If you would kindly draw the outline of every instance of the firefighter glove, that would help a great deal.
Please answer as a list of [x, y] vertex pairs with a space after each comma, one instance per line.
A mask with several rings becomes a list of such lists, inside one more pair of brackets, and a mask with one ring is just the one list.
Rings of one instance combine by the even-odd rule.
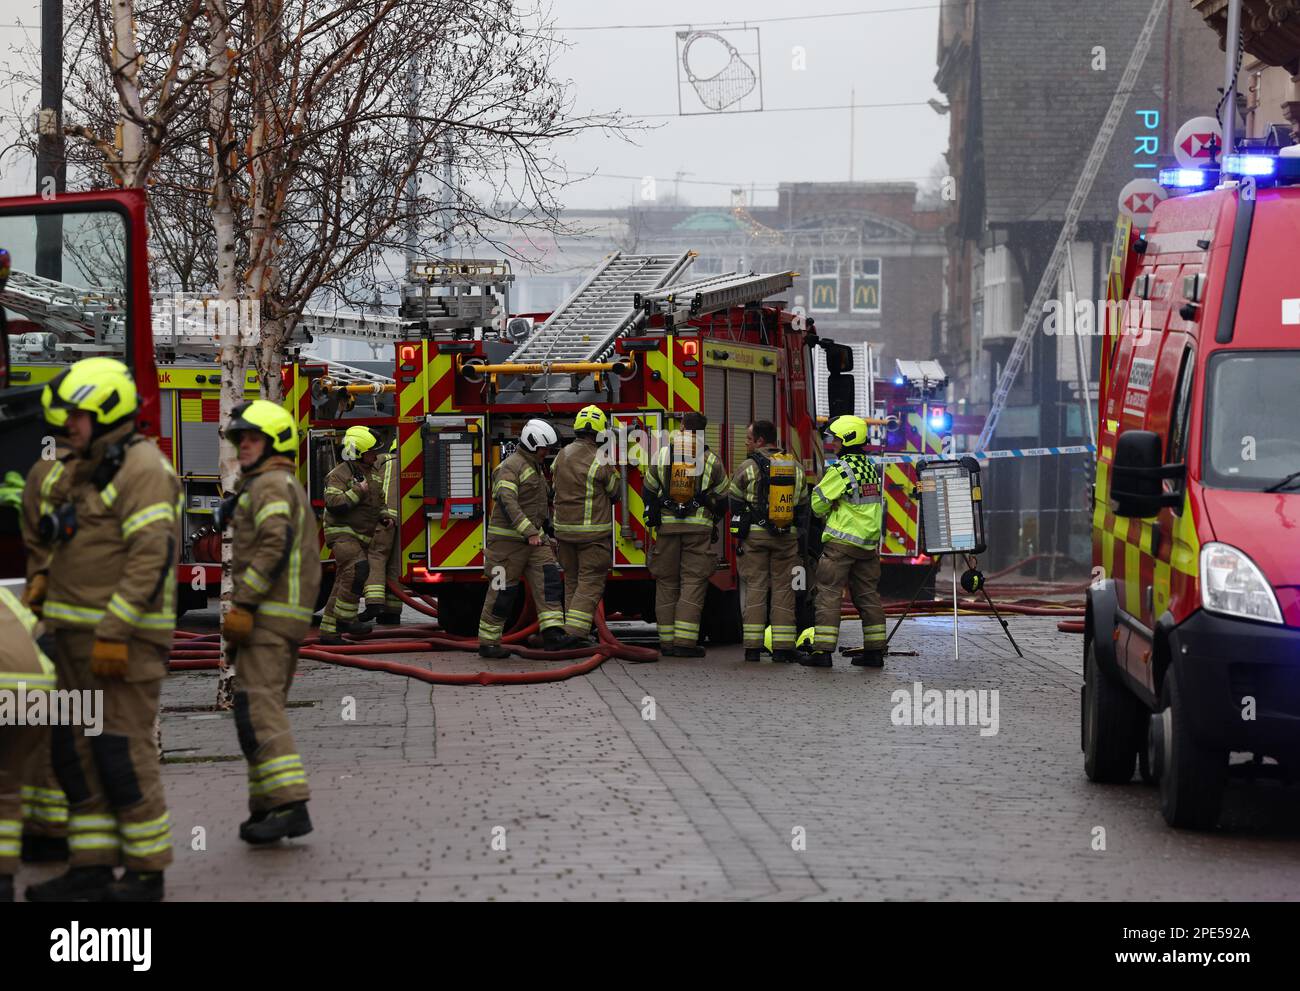
[[236, 645], [242, 645], [248, 642], [252, 635], [254, 623], [254, 611], [235, 603], [225, 617], [223, 623], [223, 636], [227, 642]]
[[47, 576], [43, 573], [38, 573], [31, 578], [27, 585], [22, 598], [23, 604], [29, 608], [32, 612], [39, 616], [46, 597], [47, 587]]
[[128, 656], [127, 643], [120, 641], [112, 641], [96, 639], [92, 648], [91, 661], [91, 669], [96, 676], [104, 678], [123, 678], [127, 672]]

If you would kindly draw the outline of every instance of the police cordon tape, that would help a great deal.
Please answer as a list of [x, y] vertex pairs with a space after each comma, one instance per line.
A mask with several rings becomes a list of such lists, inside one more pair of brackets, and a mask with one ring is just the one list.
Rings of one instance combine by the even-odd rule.
[[869, 456], [874, 463], [907, 463], [957, 460], [968, 456], [980, 461], [1080, 454], [1094, 454], [1097, 449], [1095, 445], [1078, 445], [1072, 446], [1014, 449], [995, 451], [980, 451], [945, 455], [939, 454], [890, 454]]

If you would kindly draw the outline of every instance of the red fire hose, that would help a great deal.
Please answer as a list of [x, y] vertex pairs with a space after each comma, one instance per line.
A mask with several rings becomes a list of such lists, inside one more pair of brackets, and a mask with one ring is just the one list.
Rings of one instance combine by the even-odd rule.
[[[606, 623], [603, 602], [594, 617], [599, 641], [592, 647], [550, 652], [525, 646], [527, 638], [539, 630], [530, 599], [521, 618], [501, 642], [517, 656], [532, 660], [584, 660], [558, 668], [517, 672], [448, 673], [393, 661], [368, 659], [363, 655], [452, 650], [475, 651], [479, 647], [477, 638], [453, 636], [430, 624], [379, 631], [343, 645], [321, 646], [318, 634], [309, 635], [300, 649], [300, 656], [332, 664], [401, 675], [432, 684], [455, 685], [533, 684], [560, 681], [589, 673], [612, 656], [639, 663], [658, 659], [657, 650], [625, 644], [616, 639]], [[179, 630], [175, 632], [170, 666], [172, 670], [211, 670], [220, 667], [220, 634], [199, 634]], [[391, 588], [404, 603], [427, 615], [437, 616], [436, 606], [423, 598], [411, 596], [402, 589]]]

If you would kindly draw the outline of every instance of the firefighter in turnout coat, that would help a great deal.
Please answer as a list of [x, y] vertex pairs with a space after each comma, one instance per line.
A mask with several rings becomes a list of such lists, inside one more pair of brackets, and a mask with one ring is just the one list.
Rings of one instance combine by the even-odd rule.
[[386, 509], [382, 485], [374, 483], [374, 467], [378, 458], [377, 441], [373, 433], [365, 426], [353, 426], [346, 431], [342, 447], [342, 460], [326, 477], [324, 495], [325, 506], [324, 527], [325, 544], [332, 552], [336, 565], [332, 590], [323, 612], [320, 627], [320, 643], [334, 645], [344, 644], [341, 633], [366, 633], [371, 628], [358, 621], [359, 601], [367, 583], [370, 565], [366, 554]]
[[596, 609], [602, 598], [612, 559], [613, 504], [619, 501], [621, 493], [621, 473], [601, 455], [600, 438], [608, 429], [607, 417], [599, 407], [592, 405], [580, 410], [575, 420], [576, 438], [556, 455], [552, 472], [554, 496], [554, 525], [559, 562], [564, 572], [565, 592], [566, 634], [586, 639], [591, 629]]
[[545, 457], [559, 444], [556, 430], [544, 420], [532, 419], [524, 425], [517, 448], [496, 467], [492, 480], [493, 506], [484, 547], [484, 571], [489, 583], [479, 627], [480, 656], [500, 659], [511, 655], [500, 643], [506, 623], [511, 617], [520, 596], [522, 579], [527, 576], [546, 649], [563, 649], [584, 645], [586, 641], [571, 637], [564, 632], [564, 578], [545, 535], [549, 522], [548, 486], [544, 474]]
[[321, 575], [316, 523], [306, 492], [296, 478], [294, 461], [299, 439], [292, 415], [281, 406], [263, 399], [237, 405], [226, 428], [226, 436], [237, 449], [242, 474], [229, 508], [232, 533], [232, 605], [222, 625], [234, 665], [234, 714], [239, 743], [248, 764], [250, 818], [240, 826], [240, 837], [253, 845], [306, 834], [313, 829], [306, 808], [309, 793], [306, 772], [294, 742], [286, 711], [286, 702], [297, 665], [299, 644], [310, 627]]
[[[65, 428], [73, 456], [64, 464], [71, 477], [66, 501], [54, 510], [47, 586], [42, 608], [45, 625], [53, 630], [59, 689], [102, 692], [103, 732], [88, 737], [79, 726], [55, 725], [52, 742], [56, 772], [69, 803], [69, 872], [26, 889], [30, 901], [104, 900], [143, 901], [163, 898], [163, 871], [172, 861], [170, 821], [164, 798], [154, 728], [175, 625], [175, 560], [180, 538], [181, 489], [171, 465], [155, 445], [134, 431], [137, 392], [129, 369], [111, 358], [78, 361], [50, 382], [42, 395], [48, 421]], [[113, 870], [120, 863], [127, 871], [116, 881]]]
[[709, 579], [717, 567], [717, 556], [711, 546], [716, 540], [715, 526], [724, 513], [728, 479], [720, 460], [703, 441], [707, 420], [702, 413], [687, 413], [682, 419], [682, 430], [660, 449], [645, 473], [644, 490], [647, 526], [653, 530], [654, 542], [647, 567], [655, 579], [655, 608], [662, 655], [680, 657], [703, 657], [705, 652], [698, 646], [701, 620]]
[[803, 563], [799, 548], [797, 521], [806, 500], [806, 486], [800, 462], [777, 448], [777, 429], [771, 421], [756, 421], [747, 430], [748, 455], [731, 480], [732, 532], [737, 536], [745, 661], [758, 662], [769, 618], [768, 601], [771, 597], [770, 627], [772, 660], [787, 663], [796, 660], [796, 583], [802, 575]]

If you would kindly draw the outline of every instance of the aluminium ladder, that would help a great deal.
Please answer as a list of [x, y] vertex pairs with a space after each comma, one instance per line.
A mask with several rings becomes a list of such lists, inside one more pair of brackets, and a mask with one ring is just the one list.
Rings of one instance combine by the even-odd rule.
[[1145, 24], [1137, 39], [1131, 56], [1066, 210], [1064, 223], [1052, 254], [1022, 324], [998, 383], [976, 450], [989, 450], [999, 418], [1026, 357], [1031, 340], [1039, 325], [1049, 294], [1053, 291], [1076, 233], [1082, 212], [1100, 171], [1123, 112], [1146, 59], [1157, 26], [1169, 0], [1154, 0]]

